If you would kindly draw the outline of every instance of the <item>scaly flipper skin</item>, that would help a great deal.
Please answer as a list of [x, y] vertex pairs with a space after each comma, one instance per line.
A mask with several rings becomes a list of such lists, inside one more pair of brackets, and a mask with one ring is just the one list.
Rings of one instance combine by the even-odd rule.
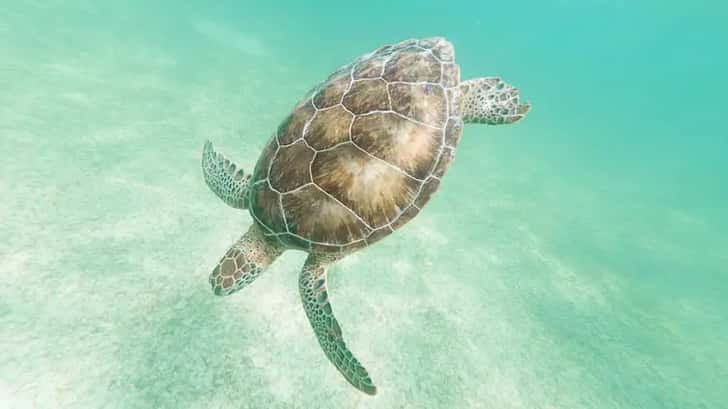
[[370, 378], [367, 371], [351, 353], [344, 342], [341, 329], [333, 313], [327, 292], [327, 266], [336, 259], [319, 257], [310, 253], [299, 277], [299, 290], [306, 314], [321, 346], [327, 357], [354, 387], [370, 395], [376, 394], [377, 390]]
[[254, 223], [250, 228], [226, 253], [213, 270], [209, 278], [212, 289], [216, 295], [225, 296], [232, 294], [247, 286], [257, 278], [283, 251], [278, 244], [264, 237], [260, 227]]
[[483, 123], [493, 125], [514, 123], [524, 118], [532, 105], [519, 103], [519, 90], [503, 81], [498, 77], [485, 77], [461, 82], [460, 87], [462, 94], [462, 116], [465, 123]]
[[202, 160], [202, 167], [205, 181], [212, 191], [227, 204], [233, 208], [246, 209], [248, 205], [246, 198], [251, 174], [245, 174], [242, 168], [240, 168], [220, 154], [215, 152], [210, 141], [206, 141], [204, 146]]

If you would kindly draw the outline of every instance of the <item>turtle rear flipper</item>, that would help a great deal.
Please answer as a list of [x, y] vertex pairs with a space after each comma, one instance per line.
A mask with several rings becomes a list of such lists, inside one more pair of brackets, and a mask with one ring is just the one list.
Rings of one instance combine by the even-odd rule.
[[327, 291], [327, 267], [331, 261], [310, 253], [300, 274], [299, 281], [300, 294], [306, 314], [322, 349], [328, 358], [336, 367], [349, 383], [361, 391], [370, 395], [375, 395], [377, 391], [367, 371], [352, 354], [344, 342], [341, 329], [332, 310]]
[[270, 238], [265, 237], [261, 229], [257, 224], [253, 223], [249, 230], [232, 246], [220, 260], [210, 275], [209, 281], [214, 294], [221, 296], [227, 296], [240, 290], [254, 281], [284, 250]]
[[460, 87], [462, 94], [462, 116], [465, 123], [483, 123], [491, 125], [508, 124], [514, 123], [524, 118], [531, 106], [530, 104], [520, 104], [519, 90], [511, 85], [506, 83], [499, 77], [485, 77], [461, 82]]
[[210, 141], [206, 141], [204, 146], [202, 158], [202, 168], [205, 181], [212, 191], [227, 204], [232, 207], [240, 209], [246, 209], [248, 205], [246, 198], [251, 174], [246, 175], [242, 169], [226, 158], [221, 154], [215, 152]]

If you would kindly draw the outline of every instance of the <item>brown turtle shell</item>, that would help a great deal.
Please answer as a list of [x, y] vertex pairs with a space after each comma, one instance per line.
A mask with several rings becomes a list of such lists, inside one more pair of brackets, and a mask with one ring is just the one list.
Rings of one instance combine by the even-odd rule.
[[459, 66], [455, 64], [453, 45], [441, 37], [407, 41], [382, 47], [339, 69], [302, 99], [267, 144], [255, 168], [249, 197], [251, 214], [267, 233], [290, 247], [317, 252], [345, 252], [366, 246], [384, 237], [413, 218], [428, 201], [439, 186], [440, 180], [452, 159], [462, 131], [458, 102]]

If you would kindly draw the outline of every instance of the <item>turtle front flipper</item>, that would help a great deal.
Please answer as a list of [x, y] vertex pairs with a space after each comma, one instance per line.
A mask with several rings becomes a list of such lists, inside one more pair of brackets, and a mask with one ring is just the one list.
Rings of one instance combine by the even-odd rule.
[[334, 315], [328, 298], [327, 287], [327, 266], [331, 261], [311, 254], [306, 261], [299, 278], [299, 289], [306, 314], [322, 348], [327, 357], [354, 387], [370, 395], [374, 395], [377, 391], [370, 378], [367, 371], [351, 353], [344, 342], [341, 329]]
[[244, 209], [249, 206], [246, 199], [250, 178], [250, 174], [245, 174], [242, 168], [237, 166], [221, 154], [215, 152], [210, 141], [206, 141], [203, 149], [202, 162], [203, 173], [205, 181], [212, 191], [227, 204], [232, 207], [240, 209]]
[[519, 90], [511, 85], [506, 83], [499, 77], [485, 77], [461, 82], [460, 87], [462, 98], [461, 102], [462, 112], [462, 117], [465, 123], [483, 123], [493, 125], [514, 123], [524, 118], [531, 106], [530, 104], [520, 104]]

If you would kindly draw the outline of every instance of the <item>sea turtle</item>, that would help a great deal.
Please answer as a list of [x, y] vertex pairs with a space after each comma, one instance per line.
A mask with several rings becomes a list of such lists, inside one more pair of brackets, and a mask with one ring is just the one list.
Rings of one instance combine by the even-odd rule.
[[204, 179], [213, 192], [231, 207], [249, 210], [253, 220], [252, 227], [226, 252], [208, 278], [216, 295], [230, 295], [251, 283], [287, 248], [309, 252], [299, 277], [300, 294], [307, 317], [326, 356], [353, 386], [368, 394], [376, 394], [376, 389], [367, 372], [346, 346], [327, 293], [327, 269], [335, 262], [384, 238], [416, 216], [440, 185], [443, 175], [452, 161], [465, 123], [510, 124], [523, 118], [531, 106], [519, 103], [519, 91], [496, 77], [478, 78], [461, 82], [452, 44], [442, 37], [409, 40], [381, 47], [340, 68], [308, 93], [295, 107], [267, 143], [252, 173], [248, 174], [213, 149], [209, 140], [204, 145], [202, 163]]

